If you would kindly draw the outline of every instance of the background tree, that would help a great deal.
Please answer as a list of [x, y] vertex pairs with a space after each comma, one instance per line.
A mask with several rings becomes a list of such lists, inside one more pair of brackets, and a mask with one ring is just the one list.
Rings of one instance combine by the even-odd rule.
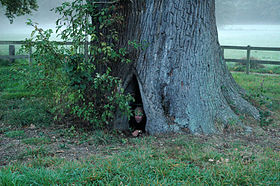
[[5, 15], [7, 16], [11, 23], [12, 23], [15, 17], [15, 16], [19, 16], [27, 14], [29, 14], [33, 11], [35, 11], [38, 9], [37, 0], [0, 0], [0, 4], [5, 8]]

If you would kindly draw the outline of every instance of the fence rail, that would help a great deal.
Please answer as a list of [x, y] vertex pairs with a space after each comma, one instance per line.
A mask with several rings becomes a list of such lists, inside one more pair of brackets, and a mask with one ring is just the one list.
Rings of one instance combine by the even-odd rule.
[[[280, 61], [256, 60], [252, 60], [250, 56], [251, 56], [251, 52], [252, 50], [263, 51], [273, 51], [280, 52], [280, 48], [274, 47], [254, 47], [247, 45], [249, 46], [228, 46], [222, 45], [224, 46], [221, 46], [223, 57], [226, 62], [230, 62], [241, 63], [246, 64], [246, 73], [249, 74], [251, 64], [265, 64], [280, 65]], [[6, 59], [11, 61], [12, 62], [16, 59], [29, 59], [29, 62], [31, 65], [32, 61], [32, 48], [30, 48], [30, 50], [29, 55], [15, 55], [15, 45], [22, 45], [26, 43], [25, 41], [0, 41], [0, 45], [9, 45], [9, 55], [0, 55], [0, 59]], [[232, 50], [245, 50], [247, 51], [247, 55], [246, 59], [240, 59], [224, 58], [224, 51], [229, 49]], [[53, 41], [61, 45], [71, 45], [74, 43], [72, 42], [65, 42]], [[87, 51], [87, 47], [88, 43], [86, 41], [85, 46], [85, 51]]]

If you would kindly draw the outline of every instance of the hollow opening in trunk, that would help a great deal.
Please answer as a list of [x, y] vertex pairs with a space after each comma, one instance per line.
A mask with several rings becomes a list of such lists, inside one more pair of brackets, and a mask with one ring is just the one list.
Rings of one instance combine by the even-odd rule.
[[127, 90], [134, 98], [135, 99], [134, 102], [130, 103], [130, 105], [132, 109], [133, 114], [130, 118], [129, 123], [129, 129], [130, 127], [133, 131], [138, 130], [145, 132], [146, 120], [146, 116], [144, 111], [143, 104], [140, 91], [139, 86], [137, 79], [135, 75], [133, 75], [133, 76], [130, 83], [129, 84]]

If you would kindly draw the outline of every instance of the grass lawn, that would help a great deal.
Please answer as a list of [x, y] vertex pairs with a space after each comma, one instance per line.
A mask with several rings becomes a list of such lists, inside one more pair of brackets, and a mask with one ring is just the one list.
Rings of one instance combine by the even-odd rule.
[[184, 135], [144, 136], [137, 138], [132, 138], [117, 131], [110, 132], [106, 131], [86, 131], [78, 128], [52, 125], [51, 117], [47, 112], [43, 101], [38, 98], [23, 85], [23, 72], [22, 63], [19, 62], [13, 66], [3, 63], [0, 67], [1, 84], [0, 89], [0, 107], [1, 111], [0, 118], [0, 185], [125, 185], [200, 185], [204, 184], [217, 185], [278, 185], [280, 181], [280, 156], [279, 152], [280, 116], [280, 76], [234, 73], [233, 75], [237, 82], [249, 92], [249, 98], [255, 100], [255, 103], [263, 109], [269, 110], [270, 115], [266, 116], [264, 126], [259, 122], [248, 120], [247, 124], [254, 128], [253, 133], [249, 135], [231, 133], [212, 136], [201, 135], [197, 136], [184, 134]]
[[[248, 91], [247, 99], [260, 108], [262, 115], [261, 122], [247, 119], [243, 121], [254, 129], [252, 134], [233, 133], [214, 135], [196, 135], [186, 134], [182, 135], [142, 136], [137, 139], [118, 131], [90, 131], [72, 126], [67, 127], [53, 124], [52, 117], [45, 102], [26, 86], [24, 74], [28, 73], [25, 69], [27, 62], [18, 60], [13, 66], [4, 61], [0, 61], [0, 185], [209, 185], [280, 185], [280, 177], [280, 76], [237, 73], [232, 74], [239, 85]], [[280, 54], [273, 54], [271, 58], [278, 58]]]
[[261, 92], [263, 95], [272, 99], [280, 100], [280, 76], [278, 75], [271, 75], [253, 74], [249, 74], [249, 75], [242, 73], [233, 73], [234, 78], [241, 87], [245, 88], [248, 92], [248, 93], [252, 95]]
[[[227, 184], [234, 185], [275, 185], [279, 184], [279, 172], [280, 168], [279, 159], [279, 153], [269, 146], [254, 145], [252, 142], [248, 143], [245, 139], [236, 141], [231, 141], [220, 136], [212, 137], [197, 137], [185, 136], [147, 137], [133, 139], [128, 139], [126, 143], [110, 145], [100, 147], [93, 145], [89, 147], [90, 154], [87, 158], [81, 157], [71, 160], [57, 156], [61, 153], [67, 150], [59, 150], [54, 152], [50, 149], [39, 147], [27, 149], [19, 158], [25, 158], [23, 162], [18, 161], [2, 168], [0, 174], [0, 184], [5, 185], [66, 185], [70, 184], [85, 185], [89, 184], [104, 185], [151, 185], [198, 184], [223, 185]], [[99, 152], [93, 153], [91, 152], [94, 147]]]

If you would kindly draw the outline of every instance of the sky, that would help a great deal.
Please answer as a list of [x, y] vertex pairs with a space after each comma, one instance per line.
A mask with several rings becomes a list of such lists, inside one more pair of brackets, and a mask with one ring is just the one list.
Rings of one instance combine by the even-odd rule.
[[25, 35], [31, 33], [33, 29], [31, 26], [26, 25], [27, 20], [30, 19], [35, 22], [39, 23], [39, 26], [45, 29], [48, 28], [55, 28], [55, 21], [57, 20], [58, 16], [54, 11], [49, 11], [53, 8], [56, 7], [61, 4], [64, 0], [38, 0], [39, 7], [38, 11], [33, 12], [32, 15], [28, 15], [17, 17], [13, 20], [15, 21], [11, 25], [8, 19], [4, 14], [3, 8], [0, 8], [0, 39], [2, 39], [5, 35], [10, 34], [23, 34]]
[[[10, 24], [9, 20], [5, 16], [3, 12], [3, 8], [0, 7], [0, 40], [18, 40], [29, 36], [33, 29], [31, 26], [27, 26], [26, 23], [27, 19], [30, 19], [34, 21], [39, 23], [39, 27], [43, 28], [44, 29], [51, 28], [55, 30], [55, 21], [56, 21], [58, 17], [59, 16], [53, 12], [55, 11], [49, 11], [53, 8], [56, 7], [66, 0], [39, 0], [38, 0], [39, 8], [39, 10], [35, 12], [34, 11], [32, 15], [27, 15], [19, 17], [16, 17], [13, 24]], [[13, 35], [12, 39], [8, 36], [12, 34]], [[235, 14], [238, 15], [238, 13]]]

